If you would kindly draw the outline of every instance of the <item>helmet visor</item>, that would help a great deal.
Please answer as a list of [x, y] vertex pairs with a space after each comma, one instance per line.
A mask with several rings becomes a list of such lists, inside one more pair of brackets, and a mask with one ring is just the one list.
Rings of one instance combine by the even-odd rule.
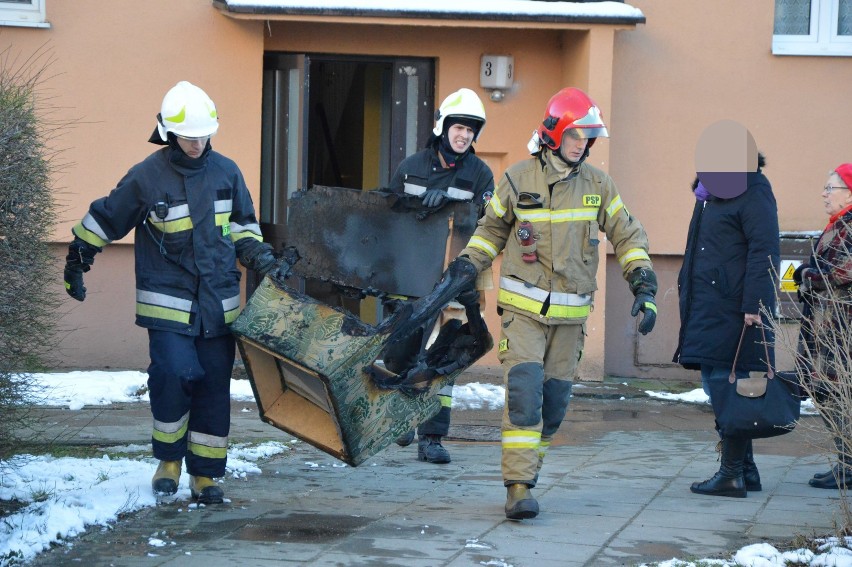
[[575, 127], [575, 128], [566, 129], [563, 135], [567, 135], [574, 139], [590, 139], [600, 137], [608, 137], [608, 133], [606, 127], [601, 127], [579, 128]]
[[201, 136], [187, 136], [175, 134], [177, 138], [189, 141], [197, 141], [204, 140], [210, 138], [213, 134], [209, 134]]

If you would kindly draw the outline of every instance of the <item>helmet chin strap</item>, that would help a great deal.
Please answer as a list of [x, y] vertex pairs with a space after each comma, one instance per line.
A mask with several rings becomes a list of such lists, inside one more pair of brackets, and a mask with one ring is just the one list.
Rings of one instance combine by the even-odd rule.
[[561, 149], [551, 150], [559, 159], [573, 168], [578, 166], [585, 161], [589, 154], [589, 146], [587, 145], [585, 150], [583, 154], [579, 160], [575, 162], [566, 159], [563, 155]]

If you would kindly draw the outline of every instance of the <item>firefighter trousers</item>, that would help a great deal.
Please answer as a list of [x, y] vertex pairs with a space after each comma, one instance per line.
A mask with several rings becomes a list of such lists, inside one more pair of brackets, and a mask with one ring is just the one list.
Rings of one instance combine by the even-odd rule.
[[167, 331], [149, 330], [150, 365], [148, 369], [148, 383], [153, 422], [152, 444], [154, 457], [159, 460], [172, 461], [185, 460], [187, 473], [195, 476], [220, 477], [225, 475], [230, 417], [230, 383], [235, 357], [235, 342], [232, 335], [206, 339], [199, 336], [189, 336]]
[[501, 336], [498, 349], [498, 357], [504, 370], [505, 401], [502, 422], [502, 472], [505, 485], [521, 483], [534, 487], [547, 450], [567, 411], [573, 382], [583, 350], [585, 324], [546, 325], [531, 317], [506, 311], [502, 315]]

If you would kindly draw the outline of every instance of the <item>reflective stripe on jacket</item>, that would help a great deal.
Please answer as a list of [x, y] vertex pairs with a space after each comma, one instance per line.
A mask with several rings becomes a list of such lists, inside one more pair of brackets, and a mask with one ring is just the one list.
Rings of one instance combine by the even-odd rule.
[[[563, 162], [546, 150], [540, 155], [511, 166], [501, 180], [474, 235], [462, 252], [481, 270], [503, 252], [498, 305], [505, 310], [537, 316], [552, 324], [583, 322], [591, 311], [598, 263], [598, 231], [603, 231], [611, 242], [625, 278], [633, 269], [652, 266], [648, 253], [648, 240], [641, 223], [627, 212], [612, 180], [607, 174], [585, 163], [572, 170]], [[522, 259], [523, 247], [517, 232], [522, 221], [530, 221], [535, 235], [535, 262], [527, 262]]]
[[122, 238], [134, 229], [136, 285], [136, 324], [146, 328], [172, 331], [189, 335], [220, 336], [229, 333], [228, 326], [239, 314], [241, 297], [240, 282], [241, 274], [236, 264], [237, 256], [243, 257], [263, 241], [248, 189], [236, 164], [220, 154], [210, 151], [204, 166], [198, 169], [184, 168], [169, 161], [169, 147], [156, 152], [130, 169], [110, 194], [93, 202], [83, 220], [73, 228], [73, 233], [84, 241], [100, 247]]
[[493, 174], [488, 166], [472, 152], [467, 155], [455, 169], [443, 169], [437, 155], [436, 150], [430, 147], [419, 151], [404, 159], [396, 169], [388, 187], [390, 191], [419, 196], [431, 189], [445, 190], [452, 199], [469, 201], [483, 205], [490, 199], [494, 189]]

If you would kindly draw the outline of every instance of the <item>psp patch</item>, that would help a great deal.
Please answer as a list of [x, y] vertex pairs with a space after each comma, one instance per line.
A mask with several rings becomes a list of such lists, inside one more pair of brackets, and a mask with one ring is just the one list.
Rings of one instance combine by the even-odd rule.
[[586, 207], [600, 207], [601, 203], [601, 196], [597, 194], [588, 194], [583, 196], [583, 205]]

